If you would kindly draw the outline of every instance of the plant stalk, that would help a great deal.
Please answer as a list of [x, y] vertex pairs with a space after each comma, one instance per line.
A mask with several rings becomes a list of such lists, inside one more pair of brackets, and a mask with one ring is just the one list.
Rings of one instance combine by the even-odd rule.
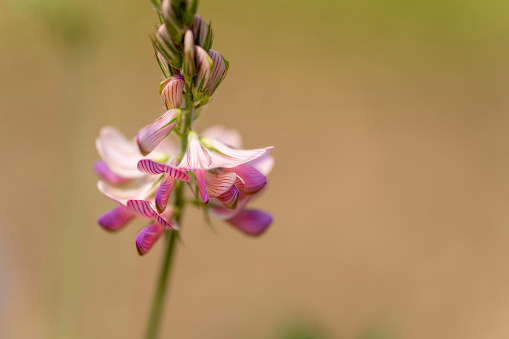
[[[158, 336], [164, 305], [166, 293], [170, 278], [172, 264], [174, 260], [175, 252], [177, 245], [176, 241], [178, 237], [178, 231], [170, 231], [166, 238], [167, 242], [167, 247], [161, 269], [158, 283], [156, 289], [145, 337], [147, 339], [156, 339]], [[182, 147], [181, 151], [183, 156], [186, 150], [188, 134], [191, 127], [193, 113], [192, 92], [188, 89], [185, 94], [185, 107], [183, 119], [184, 119], [181, 143]], [[182, 181], [176, 181], [175, 193], [174, 214], [177, 225], [181, 228], [182, 213], [185, 206], [184, 191], [184, 186]]]

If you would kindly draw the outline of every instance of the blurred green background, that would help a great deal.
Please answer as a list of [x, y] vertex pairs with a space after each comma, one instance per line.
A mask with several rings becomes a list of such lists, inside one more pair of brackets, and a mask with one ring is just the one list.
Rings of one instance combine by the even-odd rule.
[[[214, 234], [197, 211], [188, 210], [169, 295], [162, 338], [254, 339], [389, 338], [505, 338], [509, 336], [509, 114], [509, 2], [492, 0], [374, 1], [314, 0], [201, 0], [199, 13], [214, 24], [216, 49], [230, 59], [230, 72], [198, 126], [221, 124], [241, 130], [246, 148], [275, 145], [276, 166], [269, 178], [271, 187], [254, 205], [271, 211], [276, 219], [271, 229], [259, 239], [248, 238], [217, 220]], [[0, 197], [0, 338], [139, 338], [144, 328], [162, 253], [161, 243], [147, 256], [139, 259], [133, 241], [143, 222], [139, 220], [117, 234], [107, 234], [96, 225], [96, 218], [113, 204], [97, 192], [92, 164], [97, 158], [94, 142], [102, 125], [114, 125], [130, 136], [162, 112], [157, 90], [161, 79], [148, 38], [157, 20], [148, 0], [0, 0], [0, 142], [2, 190]]]

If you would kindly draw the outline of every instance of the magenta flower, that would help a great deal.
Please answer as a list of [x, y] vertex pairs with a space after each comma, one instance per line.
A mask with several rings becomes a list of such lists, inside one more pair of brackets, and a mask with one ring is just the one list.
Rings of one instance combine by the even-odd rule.
[[[118, 230], [124, 226], [136, 216], [147, 219], [153, 219], [160, 227], [150, 227], [152, 236], [144, 240], [142, 249], [138, 248], [141, 253], [145, 253], [151, 246], [147, 245], [147, 239], [157, 240], [154, 235], [153, 230], [175, 229], [177, 225], [171, 220], [172, 212], [163, 215], [156, 211], [152, 206], [159, 178], [140, 172], [137, 167], [139, 162], [144, 159], [149, 160], [139, 153], [135, 140], [129, 141], [116, 129], [112, 127], [106, 127], [101, 130], [100, 136], [96, 139], [96, 147], [102, 159], [95, 164], [94, 168], [101, 179], [98, 183], [98, 188], [101, 193], [115, 202], [118, 206], [108, 211], [99, 217], [98, 222], [105, 230], [112, 231]], [[169, 139], [160, 143], [150, 157], [151, 161], [167, 162], [170, 158], [169, 154], [176, 153], [176, 147]], [[169, 178], [185, 181], [189, 181], [189, 176], [184, 172], [176, 169], [168, 173]], [[140, 233], [139, 237], [148, 232], [144, 228]]]

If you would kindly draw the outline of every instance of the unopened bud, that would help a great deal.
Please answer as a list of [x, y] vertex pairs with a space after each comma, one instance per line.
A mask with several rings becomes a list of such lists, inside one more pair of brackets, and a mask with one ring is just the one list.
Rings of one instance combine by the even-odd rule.
[[206, 23], [204, 19], [198, 15], [194, 15], [193, 32], [196, 40], [196, 44], [200, 46], [207, 51], [211, 48], [212, 44], [213, 38], [212, 30], [210, 25]]
[[195, 49], [194, 38], [193, 34], [191, 30], [187, 30], [184, 39], [184, 49], [183, 72], [184, 75], [189, 77], [195, 74], [196, 70], [195, 57]]
[[210, 80], [211, 74], [212, 74], [213, 64], [212, 60], [208, 54], [204, 49], [199, 46], [195, 46], [195, 50], [197, 71], [197, 75], [195, 89], [196, 92], [204, 92]]
[[183, 75], [177, 75], [167, 79], [161, 83], [160, 88], [160, 92], [162, 100], [167, 109], [171, 109], [180, 108], [182, 103], [182, 94], [184, 86], [185, 81]]
[[166, 24], [162, 24], [159, 28], [153, 41], [154, 45], [159, 52], [176, 68], [180, 68], [182, 60], [180, 54], [171, 37], [167, 29], [166, 28]]
[[220, 53], [216, 51], [211, 49], [209, 50], [209, 54], [213, 63], [213, 68], [211, 77], [207, 87], [206, 91], [208, 95], [212, 95], [223, 80], [226, 76], [228, 68], [228, 65], [225, 60]]
[[179, 8], [181, 5], [177, 4], [172, 5], [173, 0], [163, 0], [162, 5], [161, 15], [169, 33], [175, 44], [179, 44], [182, 42], [183, 34], [185, 30], [184, 28], [184, 24], [180, 19], [179, 21], [179, 16], [175, 13], [174, 8]]

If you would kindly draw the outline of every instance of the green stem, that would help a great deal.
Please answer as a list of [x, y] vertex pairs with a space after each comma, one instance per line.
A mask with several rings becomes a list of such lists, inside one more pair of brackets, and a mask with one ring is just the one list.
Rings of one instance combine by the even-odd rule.
[[[174, 253], [177, 246], [176, 242], [178, 235], [178, 231], [171, 231], [167, 238], [167, 247], [160, 273], [159, 279], [154, 298], [145, 337], [147, 339], [153, 339], [157, 338], [159, 332], [166, 292], [171, 271], [171, 267], [173, 262]], [[185, 94], [185, 105], [183, 131], [181, 138], [182, 154], [184, 154], [187, 147], [187, 139], [191, 126], [193, 110], [192, 99], [192, 94], [189, 89]], [[184, 190], [184, 185], [182, 181], [177, 181], [175, 189], [174, 218], [178, 226], [181, 226], [182, 214], [185, 205]]]

